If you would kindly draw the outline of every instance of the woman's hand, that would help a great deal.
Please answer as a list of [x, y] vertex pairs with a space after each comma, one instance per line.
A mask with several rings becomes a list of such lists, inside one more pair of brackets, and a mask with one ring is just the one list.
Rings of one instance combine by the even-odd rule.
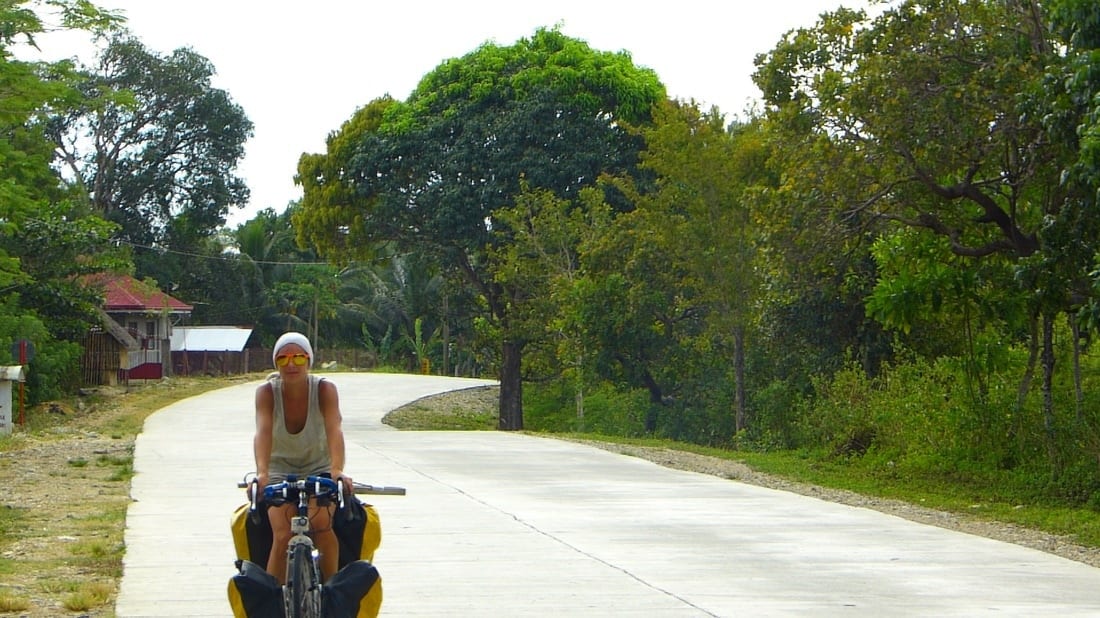
[[246, 492], [251, 502], [253, 498], [252, 492], [255, 487], [255, 501], [257, 504], [263, 501], [263, 493], [265, 488], [268, 484], [268, 474], [264, 473], [265, 474], [256, 474], [246, 488]]
[[344, 473], [340, 470], [333, 470], [333, 479], [343, 484], [344, 488], [344, 493], [349, 496], [353, 494], [354, 487], [352, 478]]

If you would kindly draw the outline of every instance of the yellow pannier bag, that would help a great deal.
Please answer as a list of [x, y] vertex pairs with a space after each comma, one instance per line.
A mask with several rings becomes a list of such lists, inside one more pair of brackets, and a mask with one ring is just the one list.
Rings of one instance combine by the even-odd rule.
[[[333, 529], [338, 539], [340, 550], [339, 566], [341, 571], [331, 581], [333, 595], [344, 597], [343, 591], [357, 590], [369, 584], [369, 588], [360, 600], [356, 618], [373, 618], [377, 616], [382, 602], [382, 582], [373, 566], [362, 561], [371, 562], [381, 542], [381, 527], [378, 513], [373, 505], [365, 504], [353, 497], [345, 502], [345, 508], [335, 510], [333, 518]], [[246, 503], [238, 507], [232, 514], [230, 525], [238, 566], [239, 573], [231, 578], [228, 591], [235, 618], [250, 618], [266, 614], [248, 612], [263, 612], [267, 606], [271, 581], [280, 595], [277, 581], [263, 570], [271, 551], [272, 533], [266, 510], [262, 508], [250, 514], [250, 505]], [[334, 599], [333, 603], [350, 603], [345, 599]]]

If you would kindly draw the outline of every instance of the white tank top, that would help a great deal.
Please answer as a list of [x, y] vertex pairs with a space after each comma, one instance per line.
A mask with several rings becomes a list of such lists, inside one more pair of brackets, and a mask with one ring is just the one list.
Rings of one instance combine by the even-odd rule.
[[274, 400], [271, 459], [269, 466], [269, 483], [276, 483], [285, 480], [288, 474], [296, 474], [299, 478], [310, 475], [317, 475], [330, 472], [331, 462], [323, 416], [320, 409], [319, 394], [320, 383], [324, 379], [310, 374], [309, 379], [308, 410], [305, 425], [301, 431], [295, 434], [290, 433], [286, 428], [283, 398], [281, 390], [281, 378], [275, 377], [270, 380]]

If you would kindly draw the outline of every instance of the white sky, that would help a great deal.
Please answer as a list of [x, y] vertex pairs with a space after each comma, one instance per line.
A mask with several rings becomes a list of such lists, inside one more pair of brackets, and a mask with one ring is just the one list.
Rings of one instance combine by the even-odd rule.
[[289, 202], [301, 198], [301, 190], [292, 181], [302, 152], [324, 152], [326, 136], [339, 127], [358, 108], [385, 93], [404, 101], [422, 77], [446, 59], [463, 56], [488, 40], [506, 46], [542, 27], [560, 24], [563, 34], [586, 41], [594, 50], [630, 52], [635, 64], [654, 70], [672, 97], [697, 100], [705, 107], [716, 105], [730, 118], [741, 113], [760, 93], [751, 82], [754, 55], [770, 51], [783, 33], [795, 28], [813, 26], [820, 14], [842, 6], [866, 7], [866, 0], [681, 1], [648, 3], [617, 0], [468, 0], [461, 2], [410, 0], [315, 0], [311, 2], [280, 0], [97, 0], [96, 5], [123, 11], [133, 32], [150, 50], [163, 54], [185, 45], [211, 60], [217, 72], [212, 85], [227, 91], [255, 125], [254, 136], [246, 145], [246, 154], [237, 171], [250, 186], [252, 197], [249, 207], [229, 213], [231, 228], [250, 219], [259, 209], [270, 207], [281, 213]]

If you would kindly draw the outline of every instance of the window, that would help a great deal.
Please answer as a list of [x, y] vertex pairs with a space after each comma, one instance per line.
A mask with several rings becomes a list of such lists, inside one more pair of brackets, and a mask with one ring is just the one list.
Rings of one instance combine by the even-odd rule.
[[145, 347], [149, 350], [154, 350], [158, 349], [157, 333], [156, 322], [150, 321], [145, 324], [146, 337], [145, 338]]

